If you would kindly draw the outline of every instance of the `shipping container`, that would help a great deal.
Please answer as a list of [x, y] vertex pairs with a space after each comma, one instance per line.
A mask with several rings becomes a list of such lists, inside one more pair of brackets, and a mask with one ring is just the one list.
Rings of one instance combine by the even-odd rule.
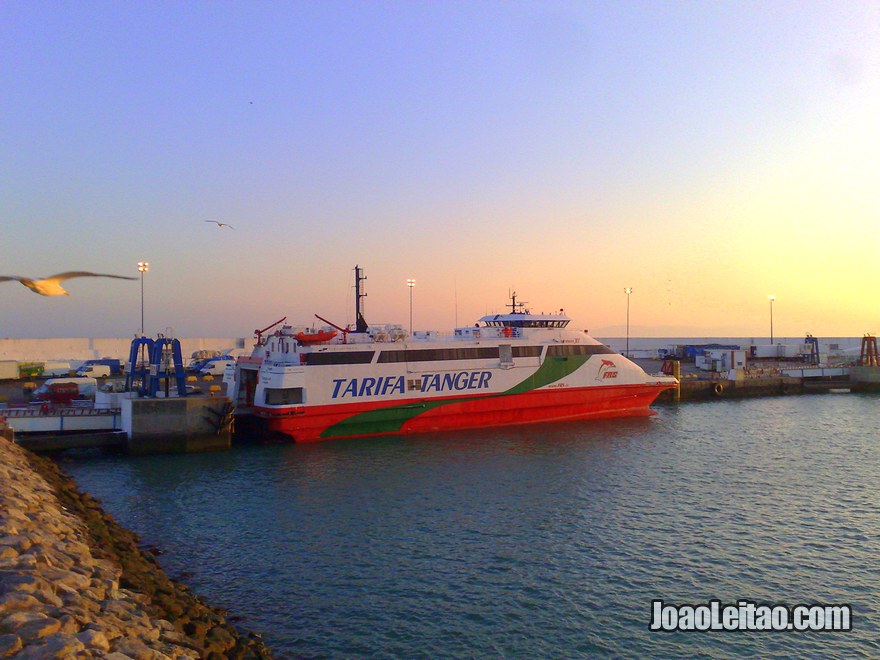
[[19, 377], [22, 378], [35, 377], [42, 376], [44, 367], [44, 362], [18, 362], [19, 373]]
[[0, 380], [14, 380], [19, 378], [19, 366], [17, 361], [5, 360], [0, 362]]
[[61, 361], [45, 361], [42, 375], [45, 377], [53, 377], [68, 376], [72, 370], [69, 362]]
[[752, 345], [750, 348], [750, 358], [767, 359], [777, 358], [779, 355], [779, 346], [775, 344], [769, 345]]

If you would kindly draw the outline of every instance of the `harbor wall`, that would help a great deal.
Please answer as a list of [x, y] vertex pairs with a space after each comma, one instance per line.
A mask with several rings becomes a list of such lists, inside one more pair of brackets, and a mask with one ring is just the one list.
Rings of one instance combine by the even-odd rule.
[[[669, 349], [677, 345], [699, 345], [710, 344], [737, 345], [746, 350], [751, 346], [771, 346], [769, 337], [754, 336], [752, 337], [629, 337], [629, 352], [636, 357], [645, 358], [657, 358], [659, 349]], [[818, 337], [820, 355], [823, 362], [850, 362], [858, 360], [861, 346], [861, 337]], [[620, 353], [625, 353], [627, 345], [627, 338], [618, 336], [604, 337], [595, 336], [595, 338]], [[804, 344], [804, 336], [790, 337], [775, 336], [772, 345], [797, 346]]]
[[[38, 339], [16, 338], [0, 338], [0, 360], [33, 361], [77, 361], [107, 357], [123, 359], [128, 358], [132, 338], [48, 338]], [[629, 337], [630, 353], [644, 353], [638, 357], [657, 357], [657, 351], [676, 345], [705, 344], [715, 343], [740, 345], [744, 348], [753, 345], [770, 345], [769, 337]], [[250, 350], [252, 339], [239, 337], [198, 337], [194, 338], [179, 338], [184, 358], [199, 350]], [[859, 355], [861, 337], [819, 337], [820, 352], [823, 357], [830, 355], [843, 359], [856, 360]], [[625, 351], [627, 344], [626, 337], [595, 337], [619, 352]], [[804, 337], [774, 337], [773, 344], [798, 345], [803, 343]]]
[[[16, 338], [0, 338], [0, 360], [15, 360], [20, 362], [65, 361], [82, 361], [107, 357], [128, 360], [132, 338], [46, 338], [38, 339]], [[199, 338], [179, 338], [184, 359], [187, 360], [192, 353], [199, 350], [214, 350], [221, 351], [250, 349], [250, 342], [240, 337], [221, 337], [215, 338], [201, 337]]]
[[876, 392], [880, 391], [880, 367], [876, 366], [859, 366], [850, 368], [850, 378], [854, 390], [859, 391]]
[[172, 398], [122, 398], [121, 403], [122, 430], [127, 434], [126, 450], [132, 454], [163, 453], [180, 453], [226, 449], [231, 446], [232, 430], [232, 402], [228, 397], [178, 397]]
[[138, 537], [115, 522], [93, 497], [78, 491], [75, 484], [52, 461], [34, 455], [0, 436], [0, 657], [32, 658], [147, 657], [188, 658], [267, 658], [271, 655], [257, 636], [242, 634], [226, 621], [224, 613], [201, 602], [188, 587], [169, 579], [150, 552], [140, 547]]

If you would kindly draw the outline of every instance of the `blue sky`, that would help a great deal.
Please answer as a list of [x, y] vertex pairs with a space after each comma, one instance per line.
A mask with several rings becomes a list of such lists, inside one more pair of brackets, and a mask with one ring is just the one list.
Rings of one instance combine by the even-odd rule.
[[[578, 325], [598, 334], [619, 331], [625, 318], [624, 286], [632, 286], [633, 335], [767, 335], [767, 295], [775, 294], [776, 334], [856, 335], [878, 330], [880, 121], [880, 4], [873, 2], [186, 2], [8, 2], [1, 5], [0, 130], [0, 275], [36, 276], [81, 269], [137, 276], [136, 261], [152, 263], [145, 280], [146, 330], [151, 334], [171, 327], [181, 336], [245, 336], [283, 316], [306, 325], [316, 312], [339, 323], [351, 322], [351, 268], [360, 263], [367, 271], [367, 320], [407, 324], [409, 299], [405, 279], [415, 277], [414, 326], [446, 330], [502, 308], [511, 287], [538, 312], [565, 308]], [[70, 298], [42, 298], [13, 282], [0, 283], [0, 337], [129, 336], [140, 326], [140, 284], [134, 281], [70, 280]], [[204, 222], [211, 218], [235, 225], [234, 232]]]

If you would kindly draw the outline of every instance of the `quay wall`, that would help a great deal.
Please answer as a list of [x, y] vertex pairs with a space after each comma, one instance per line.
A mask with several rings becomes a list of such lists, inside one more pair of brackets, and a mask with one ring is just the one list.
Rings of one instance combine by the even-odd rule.
[[[750, 337], [636, 337], [608, 336], [601, 337], [594, 335], [596, 339], [623, 354], [629, 345], [629, 352], [632, 356], [640, 358], [657, 358], [659, 349], [668, 350], [677, 345], [699, 345], [708, 344], [737, 345], [748, 351], [750, 346], [767, 346], [772, 344], [769, 337], [754, 336]], [[850, 362], [858, 358], [861, 344], [861, 337], [817, 337], [822, 362], [829, 363]], [[772, 345], [798, 346], [804, 343], [804, 336], [790, 337], [775, 336]]]
[[138, 536], [118, 525], [92, 496], [79, 492], [74, 484], [52, 461], [29, 453], [0, 435], [0, 658], [124, 658], [267, 658], [272, 657], [257, 635], [241, 633], [226, 621], [224, 613], [201, 602], [188, 587], [169, 579], [150, 552], [140, 548]]
[[188, 396], [183, 398], [122, 398], [121, 403], [122, 428], [127, 434], [126, 450], [132, 454], [161, 453], [180, 453], [228, 449], [231, 445], [233, 418], [233, 405], [228, 397], [212, 397]]
[[[128, 360], [132, 338], [45, 338], [39, 339], [17, 338], [0, 338], [0, 360], [15, 360], [20, 362], [63, 361], [82, 361], [107, 357]], [[201, 337], [199, 338], [179, 338], [183, 357], [186, 362], [192, 353], [199, 350], [216, 350], [220, 351], [248, 349], [251, 343], [240, 337], [223, 337], [215, 338]]]
[[665, 403], [732, 399], [828, 392], [852, 387], [850, 379], [845, 376], [834, 378], [808, 378], [781, 375], [734, 380], [720, 378], [710, 379], [681, 379], [677, 395], [674, 389], [665, 391], [657, 398], [657, 403]]
[[850, 372], [850, 377], [855, 391], [876, 392], [880, 392], [880, 366], [866, 366], [851, 367]]

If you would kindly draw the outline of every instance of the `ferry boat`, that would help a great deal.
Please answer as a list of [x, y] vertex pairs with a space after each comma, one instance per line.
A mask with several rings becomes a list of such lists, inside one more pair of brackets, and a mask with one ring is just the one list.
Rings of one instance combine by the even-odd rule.
[[316, 315], [335, 330], [297, 331], [283, 320], [256, 332], [254, 352], [228, 366], [224, 376], [239, 422], [256, 422], [259, 430], [298, 442], [546, 422], [654, 414], [649, 407], [661, 392], [677, 385], [675, 377], [648, 375], [637, 365], [585, 333], [569, 328], [570, 320], [561, 309], [557, 314], [531, 314], [513, 293], [509, 313], [483, 316], [475, 326], [456, 328], [452, 335], [442, 336], [432, 331], [409, 336], [401, 327], [369, 328], [362, 313], [362, 269], [355, 267], [355, 328], [341, 328]]

